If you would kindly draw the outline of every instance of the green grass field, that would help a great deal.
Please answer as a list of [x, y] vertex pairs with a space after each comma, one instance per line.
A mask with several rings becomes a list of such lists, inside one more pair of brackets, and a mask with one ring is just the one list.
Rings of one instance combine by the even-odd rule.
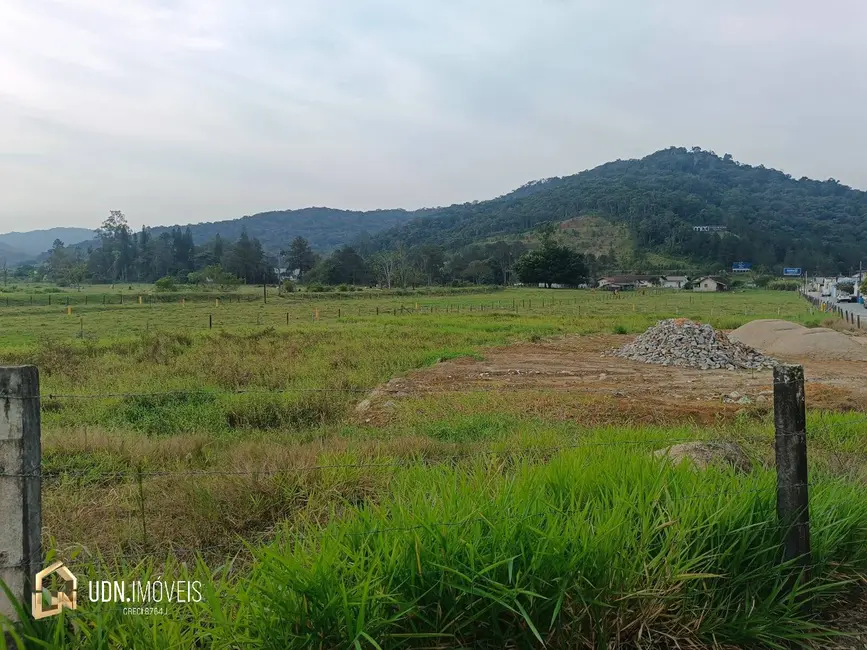
[[[579, 399], [530, 390], [510, 395], [451, 392], [403, 400], [387, 425], [366, 424], [353, 417], [354, 407], [373, 387], [410, 370], [459, 356], [484, 358], [486, 347], [567, 335], [638, 333], [662, 318], [682, 316], [729, 329], [756, 318], [784, 318], [815, 326], [824, 319], [797, 296], [786, 292], [605, 294], [601, 292], [516, 289], [487, 293], [382, 295], [375, 292], [269, 297], [266, 305], [248, 288], [239, 302], [192, 299], [186, 303], [81, 304], [52, 296], [52, 306], [0, 305], [0, 356], [4, 363], [36, 363], [42, 382], [45, 547], [74, 567], [82, 586], [89, 580], [199, 579], [204, 586], [205, 602], [167, 605], [164, 615], [125, 616], [119, 604], [82, 602], [79, 610], [19, 629], [30, 647], [496, 648], [541, 646], [556, 648], [718, 643], [773, 646], [829, 636], [820, 614], [835, 606], [867, 568], [867, 476], [858, 455], [867, 437], [864, 412], [809, 412], [814, 579], [794, 594], [814, 603], [817, 618], [807, 618], [785, 586], [790, 571], [780, 563], [781, 531], [775, 516], [772, 421], [767, 413], [748, 411], [706, 427], [687, 421], [652, 426], [567, 418], [537, 405]], [[750, 474], [714, 468], [699, 472], [652, 458], [650, 452], [676, 440], [739, 440], [756, 463]]]

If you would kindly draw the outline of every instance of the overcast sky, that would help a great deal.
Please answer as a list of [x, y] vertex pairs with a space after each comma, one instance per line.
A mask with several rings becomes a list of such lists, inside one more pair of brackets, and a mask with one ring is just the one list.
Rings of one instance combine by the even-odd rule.
[[123, 210], [133, 226], [221, 220], [261, 211], [320, 205], [352, 209], [431, 206], [494, 197], [533, 179], [569, 174], [618, 158], [640, 157], [668, 145], [699, 146], [748, 162], [867, 189], [867, 3], [850, 0], [726, 0], [333, 0], [0, 0], [0, 232], [65, 225], [96, 226], [112, 208]]

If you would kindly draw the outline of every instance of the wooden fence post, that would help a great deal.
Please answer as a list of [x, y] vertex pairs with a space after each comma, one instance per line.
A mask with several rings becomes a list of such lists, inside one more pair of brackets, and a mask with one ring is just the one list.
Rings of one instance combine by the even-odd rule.
[[774, 368], [774, 410], [777, 481], [777, 511], [780, 524], [784, 529], [784, 561], [793, 563], [794, 572], [790, 580], [790, 589], [798, 583], [805, 584], [810, 580], [812, 563], [809, 528], [808, 484], [804, 375], [803, 365], [780, 365]]
[[[41, 568], [41, 455], [39, 381], [38, 369], [34, 366], [0, 367], [0, 523], [0, 577], [28, 612], [30, 608], [32, 581]], [[4, 593], [0, 590], [0, 613], [13, 621], [17, 621], [17, 614]]]

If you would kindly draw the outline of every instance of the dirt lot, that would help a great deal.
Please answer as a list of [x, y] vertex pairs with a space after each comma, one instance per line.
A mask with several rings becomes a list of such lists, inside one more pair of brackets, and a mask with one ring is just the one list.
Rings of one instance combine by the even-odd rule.
[[[597, 399], [598, 407], [613, 406], [619, 421], [658, 423], [675, 420], [710, 422], [745, 409], [769, 410], [772, 402], [772, 371], [747, 371], [703, 370], [653, 365], [623, 359], [603, 354], [633, 340], [632, 336], [596, 335], [592, 336], [568, 336], [555, 340], [486, 349], [482, 361], [466, 358], [446, 361], [392, 380], [378, 389], [359, 405], [357, 416], [367, 422], [388, 421], [390, 408], [397, 400], [434, 394], [486, 390], [498, 392], [538, 390], [575, 401], [576, 395]], [[808, 407], [842, 411], [863, 409], [867, 401], [867, 362], [784, 358], [778, 355], [781, 360], [803, 363], [807, 380]]]

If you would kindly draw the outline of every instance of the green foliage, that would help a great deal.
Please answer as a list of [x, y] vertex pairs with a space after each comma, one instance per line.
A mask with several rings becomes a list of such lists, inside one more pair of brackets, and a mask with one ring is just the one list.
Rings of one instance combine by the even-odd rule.
[[307, 274], [306, 279], [311, 282], [321, 283], [329, 285], [365, 285], [369, 283], [372, 276], [370, 266], [357, 252], [354, 248], [346, 246], [335, 251], [329, 256], [323, 259]]
[[288, 250], [280, 252], [285, 260], [286, 268], [288, 272], [299, 271], [299, 280], [315, 266], [317, 259], [308, 242], [305, 238], [298, 236], [292, 241]]
[[767, 284], [767, 289], [782, 291], [797, 291], [801, 286], [800, 282], [793, 280], [774, 280]]
[[[751, 261], [754, 265], [777, 269], [786, 266], [800, 266], [827, 273], [845, 272], [862, 258], [860, 243], [867, 239], [867, 193], [851, 189], [835, 181], [796, 180], [779, 171], [742, 164], [708, 151], [671, 147], [638, 160], [619, 160], [576, 175], [533, 182], [498, 199], [445, 207], [414, 214], [414, 219], [374, 236], [373, 244], [379, 248], [395, 248], [399, 241], [410, 247], [434, 243], [452, 251], [482, 239], [525, 233], [543, 223], [585, 215], [597, 215], [628, 227], [636, 250], [691, 260], [697, 264], [728, 268], [734, 261]], [[694, 232], [693, 226], [718, 225], [727, 227], [726, 233]]]
[[543, 283], [547, 285], [558, 284], [569, 286], [574, 286], [587, 281], [587, 269], [582, 255], [567, 247], [556, 244], [551, 238], [545, 238], [541, 249], [527, 253], [521, 257], [515, 265], [515, 271], [517, 275], [524, 284], [536, 284]]
[[174, 278], [167, 276], [157, 280], [155, 283], [155, 288], [159, 291], [163, 292], [176, 291], [177, 287]]
[[217, 286], [221, 289], [225, 290], [237, 287], [240, 283], [240, 279], [236, 276], [223, 270], [221, 264], [215, 264], [194, 272], [187, 274], [187, 281], [192, 284], [202, 287], [206, 287], [212, 285]]

